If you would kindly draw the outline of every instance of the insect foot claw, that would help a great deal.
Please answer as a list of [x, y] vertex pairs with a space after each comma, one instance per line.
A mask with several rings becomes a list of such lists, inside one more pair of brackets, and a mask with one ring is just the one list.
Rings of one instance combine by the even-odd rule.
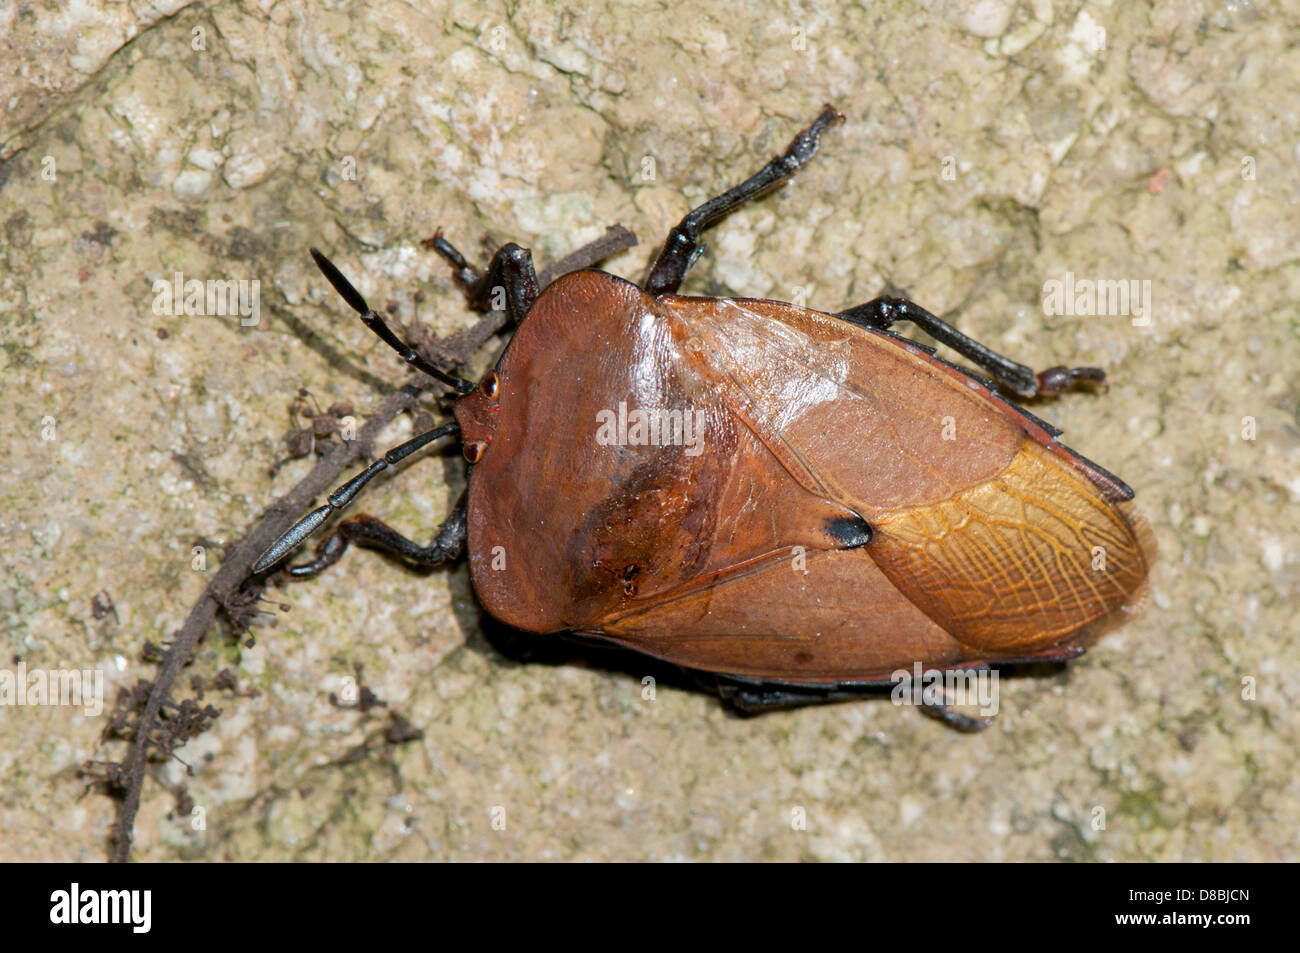
[[1060, 365], [1048, 369], [1036, 375], [1039, 395], [1048, 396], [1058, 394], [1066, 390], [1083, 385], [1103, 390], [1107, 389], [1106, 373], [1101, 369], [1093, 367], [1070, 368]]
[[950, 728], [965, 733], [978, 733], [989, 727], [994, 722], [992, 717], [975, 718], [954, 711], [947, 705], [935, 703], [923, 704], [921, 710], [927, 715], [943, 723]]

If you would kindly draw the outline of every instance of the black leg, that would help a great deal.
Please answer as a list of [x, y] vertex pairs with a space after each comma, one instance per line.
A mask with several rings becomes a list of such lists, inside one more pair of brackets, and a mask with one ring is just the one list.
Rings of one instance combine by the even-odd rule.
[[[861, 699], [865, 696], [881, 693], [895, 684], [894, 682], [835, 683], [824, 686], [814, 686], [776, 681], [762, 681], [734, 676], [718, 676], [714, 688], [722, 699], [744, 714], [759, 714], [764, 712]], [[954, 711], [944, 704], [922, 702], [920, 706], [924, 713], [942, 722], [952, 729], [968, 733], [981, 731], [992, 723], [992, 718], [974, 718]]]
[[534, 268], [530, 250], [510, 242], [496, 250], [485, 272], [481, 272], [469, 264], [461, 253], [443, 237], [440, 229], [434, 236], [424, 241], [424, 245], [437, 251], [453, 266], [455, 278], [465, 291], [471, 307], [481, 311], [506, 309], [513, 322], [518, 323], [528, 313], [539, 294], [538, 279]]
[[463, 493], [446, 521], [441, 525], [430, 545], [426, 547], [416, 544], [380, 520], [367, 515], [361, 515], [344, 521], [318, 545], [315, 558], [287, 568], [288, 575], [297, 578], [308, 578], [316, 575], [339, 560], [351, 542], [392, 553], [416, 566], [430, 567], [457, 560], [463, 553], [466, 542], [467, 513], [465, 497]]
[[379, 314], [369, 307], [364, 298], [328, 258], [316, 249], [311, 247], [310, 253], [317, 266], [339, 294], [361, 317], [362, 322], [395, 351], [410, 365], [464, 394], [474, 390], [473, 383], [449, 374], [427, 362], [393, 332]]
[[741, 184], [693, 209], [670, 233], [644, 287], [647, 293], [654, 295], [675, 293], [679, 289], [687, 271], [701, 251], [700, 234], [739, 206], [777, 187], [793, 176], [816, 152], [820, 135], [831, 123], [843, 121], [843, 116], [828, 104], [812, 125], [797, 135], [784, 154], [773, 159], [756, 174]]
[[343, 509], [353, 501], [365, 485], [380, 472], [395, 464], [435, 440], [459, 432], [457, 423], [449, 423], [419, 435], [387, 452], [384, 457], [371, 463], [368, 467], [331, 493], [324, 504], [301, 519], [269, 546], [252, 567], [254, 573], [263, 572], [279, 562], [321, 526], [331, 513]]
[[858, 700], [871, 695], [878, 695], [890, 689], [894, 683], [887, 681], [863, 682], [840, 682], [817, 685], [731, 675], [715, 675], [709, 683], [706, 673], [698, 673], [697, 680], [701, 687], [716, 691], [722, 699], [742, 713], [751, 714], [845, 701]]
[[965, 733], [976, 733], [982, 731], [992, 724], [993, 718], [976, 718], [953, 711], [950, 707], [944, 704], [922, 702], [921, 709], [925, 714], [941, 722], [950, 728]]
[[722, 699], [744, 714], [758, 714], [769, 711], [783, 710], [842, 701], [860, 700], [870, 689], [847, 690], [807, 688], [784, 685], [780, 687], [768, 684], [753, 684], [719, 676], [716, 685], [716, 691]]
[[1060, 365], [1038, 373], [1030, 368], [1000, 355], [963, 334], [950, 324], [907, 299], [883, 296], [866, 303], [839, 313], [838, 317], [859, 325], [887, 332], [895, 322], [905, 320], [913, 323], [937, 341], [951, 348], [990, 374], [1000, 383], [1022, 397], [1050, 396], [1079, 385], [1102, 386], [1106, 380], [1104, 371], [1094, 367], [1068, 368]]

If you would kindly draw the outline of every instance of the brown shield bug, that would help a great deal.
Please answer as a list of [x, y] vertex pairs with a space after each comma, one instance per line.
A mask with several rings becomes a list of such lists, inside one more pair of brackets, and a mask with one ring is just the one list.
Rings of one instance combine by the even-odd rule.
[[[1100, 369], [1055, 367], [1040, 374], [997, 354], [907, 299], [885, 296], [834, 315], [767, 299], [680, 297], [676, 292], [700, 248], [700, 235], [734, 208], [784, 183], [812, 156], [824, 131], [843, 117], [829, 106], [786, 150], [741, 184], [693, 210], [672, 230], [643, 287], [598, 270], [573, 271], [540, 290], [528, 250], [507, 243], [481, 275], [441, 236], [432, 240], [480, 308], [499, 290], [517, 330], [494, 368], [475, 385], [430, 366], [396, 336], [335, 267], [313, 249], [317, 266], [368, 327], [413, 365], [459, 390], [455, 421], [408, 440], [345, 484], [267, 550], [253, 570], [269, 571], [377, 474], [438, 438], [459, 434], [470, 467], [467, 490], [429, 546], [420, 546], [371, 516], [342, 521], [293, 576], [311, 576], [337, 560], [351, 541], [387, 550], [416, 565], [436, 565], [468, 555], [474, 589], [489, 614], [520, 630], [588, 635], [719, 677], [720, 691], [746, 710], [843, 698], [884, 682], [900, 668], [965, 669], [1010, 661], [1066, 660], [1135, 605], [1155, 553], [1150, 532], [1131, 506], [1132, 490], [1119, 479], [1056, 441], [1058, 430], [998, 395], [997, 384], [1024, 398], [1105, 382]], [[954, 366], [890, 330], [897, 321], [909, 321], [992, 376], [991, 381]], [[960, 728], [979, 725], [936, 704], [935, 711]]]

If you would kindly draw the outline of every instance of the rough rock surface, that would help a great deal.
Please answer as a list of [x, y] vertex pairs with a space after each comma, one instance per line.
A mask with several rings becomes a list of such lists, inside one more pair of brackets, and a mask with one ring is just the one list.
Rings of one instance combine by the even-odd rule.
[[[485, 630], [464, 569], [421, 576], [360, 551], [325, 577], [270, 594], [284, 603], [250, 649], [215, 627], [184, 678], [231, 669], [255, 697], [208, 691], [224, 715], [189, 746], [148, 785], [137, 827], [137, 859], [627, 859], [1300, 860], [1300, 382], [1300, 14], [1293, 5], [1161, 0], [1150, 5], [1000, 0], [855, 6], [810, 2], [552, 4], [541, 0], [441, 3], [17, 3], [0, 4], [0, 300], [5, 426], [0, 429], [0, 669], [102, 669], [108, 695], [153, 673], [140, 647], [170, 639], [230, 544], [311, 465], [294, 459], [273, 477], [296, 388], [367, 413], [407, 372], [330, 294], [305, 252], [326, 247], [370, 298], [445, 335], [473, 320], [440, 262], [418, 245], [438, 225], [468, 251], [485, 231], [551, 260], [621, 220], [643, 239], [608, 268], [637, 279], [657, 241], [687, 207], [748, 174], [829, 100], [849, 116], [805, 174], [716, 229], [686, 291], [794, 298], [829, 311], [872, 297], [889, 283], [1026, 364], [1101, 363], [1114, 383], [1106, 396], [1075, 394], [1033, 409], [1063, 427], [1069, 444], [1132, 482], [1162, 548], [1145, 611], [1059, 675], [1004, 680], [995, 727], [963, 737], [882, 699], [740, 720], [711, 698], [669, 683], [644, 699], [641, 670], [586, 664], [577, 648], [532, 661]], [[0, 708], [0, 860], [106, 857], [114, 802], [84, 791], [79, 765], [123, 755], [121, 743], [99, 741], [107, 716], [34, 705]], [[464, 483], [457, 459], [430, 454], [376, 485], [363, 507], [422, 537]], [[1044, 284], [1064, 276], [1150, 281], [1150, 317], [1044, 314]], [[261, 320], [155, 312], [155, 280], [258, 279]], [[330, 705], [359, 663], [369, 688], [425, 735], [355, 754], [387, 721]], [[198, 814], [168, 791], [184, 782]], [[402, 417], [380, 447], [411, 432]]]

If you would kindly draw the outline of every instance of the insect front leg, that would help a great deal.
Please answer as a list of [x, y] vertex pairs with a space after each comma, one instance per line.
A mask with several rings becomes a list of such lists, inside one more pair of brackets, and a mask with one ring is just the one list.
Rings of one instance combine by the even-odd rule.
[[[263, 572], [278, 564], [321, 527], [331, 514], [349, 506], [376, 475], [397, 464], [429, 444], [443, 437], [459, 433], [458, 425], [452, 422], [421, 434], [390, 450], [330, 494], [325, 503], [297, 521], [265, 550], [252, 567], [254, 574]], [[388, 548], [417, 561], [424, 559], [423, 550], [377, 520], [368, 517], [343, 524], [321, 547], [317, 559], [307, 566], [308, 571], [294, 575], [312, 575], [336, 561], [341, 556], [349, 538], [368, 541], [375, 545]], [[463, 494], [444, 528], [457, 522], [456, 514], [460, 513], [460, 523], [464, 521], [465, 498]]]
[[881, 296], [865, 304], [841, 312], [836, 316], [853, 323], [880, 331], [888, 331], [896, 321], [910, 321], [935, 340], [951, 348], [988, 373], [997, 381], [1022, 397], [1050, 396], [1078, 386], [1105, 386], [1105, 372], [1098, 368], [1056, 366], [1037, 373], [1030, 368], [994, 352], [920, 306], [904, 298]]
[[337, 562], [352, 542], [391, 553], [418, 567], [431, 567], [457, 560], [465, 551], [467, 535], [467, 519], [466, 498], [463, 493], [446, 520], [441, 525], [430, 545], [421, 547], [387, 524], [369, 515], [360, 515], [341, 522], [334, 531], [318, 545], [315, 557], [307, 562], [287, 567], [286, 572], [294, 578], [311, 578]]
[[454, 246], [444, 238], [440, 230], [421, 244], [438, 252], [453, 266], [456, 280], [463, 288], [471, 307], [481, 311], [507, 310], [513, 322], [518, 323], [528, 313], [540, 292], [538, 279], [533, 263], [531, 251], [515, 243], [507, 243], [495, 252], [486, 270], [481, 272], [470, 264]]

